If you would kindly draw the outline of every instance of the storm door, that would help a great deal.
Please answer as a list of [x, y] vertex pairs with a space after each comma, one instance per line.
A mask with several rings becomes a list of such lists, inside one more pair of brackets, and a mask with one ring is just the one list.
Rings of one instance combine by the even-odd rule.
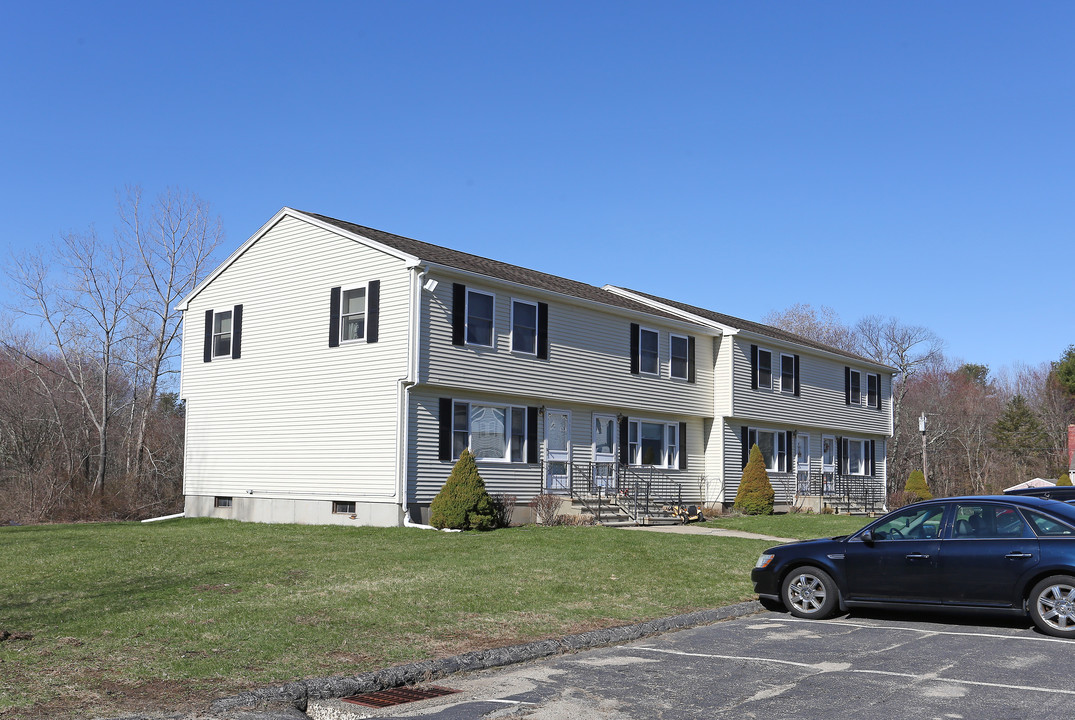
[[810, 495], [810, 485], [809, 481], [810, 465], [810, 437], [808, 434], [800, 433], [796, 435], [796, 466], [797, 488], [797, 495], [802, 496]]
[[549, 493], [564, 494], [570, 494], [571, 445], [570, 440], [570, 413], [566, 411], [546, 410], [545, 418], [546, 444], [545, 448], [546, 452], [545, 491]]
[[594, 484], [596, 488], [608, 490], [615, 486], [615, 477], [617, 421], [614, 415], [593, 414]]

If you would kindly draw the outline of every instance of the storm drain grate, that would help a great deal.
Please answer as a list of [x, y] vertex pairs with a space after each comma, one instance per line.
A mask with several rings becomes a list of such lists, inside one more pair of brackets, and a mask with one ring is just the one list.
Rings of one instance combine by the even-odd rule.
[[437, 686], [428, 686], [426, 687], [403, 687], [374, 692], [348, 697], [341, 698], [343, 701], [374, 708], [388, 707], [457, 693], [461, 691]]

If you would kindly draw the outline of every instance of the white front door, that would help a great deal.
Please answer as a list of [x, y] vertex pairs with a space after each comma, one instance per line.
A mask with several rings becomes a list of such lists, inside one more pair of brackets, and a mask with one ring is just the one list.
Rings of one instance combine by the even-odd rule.
[[616, 439], [617, 432], [616, 417], [612, 415], [593, 414], [593, 435], [594, 485], [606, 489], [614, 486], [614, 476], [617, 446]]
[[545, 481], [545, 492], [549, 493], [566, 494], [570, 492], [570, 469], [571, 455], [570, 432], [570, 415], [569, 411], [546, 410], [545, 419], [546, 476]]
[[833, 481], [835, 473], [836, 447], [836, 441], [835, 436], [822, 436], [822, 452], [823, 494], [830, 494], [834, 492], [834, 485]]
[[797, 487], [797, 494], [801, 496], [809, 494], [810, 446], [810, 437], [808, 434], [800, 433], [796, 437], [796, 465]]

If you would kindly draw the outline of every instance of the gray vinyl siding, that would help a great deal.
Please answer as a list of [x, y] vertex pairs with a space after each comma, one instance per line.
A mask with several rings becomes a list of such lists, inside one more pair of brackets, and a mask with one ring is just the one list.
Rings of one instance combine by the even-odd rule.
[[[420, 381], [432, 385], [460, 388], [468, 391], [506, 393], [519, 392], [561, 403], [634, 408], [659, 413], [672, 408], [685, 415], [712, 416], [713, 393], [713, 347], [709, 337], [685, 326], [623, 313], [615, 309], [586, 305], [565, 296], [543, 296], [518, 288], [467, 278], [453, 278], [445, 273], [434, 293], [424, 293], [422, 347]], [[452, 280], [495, 296], [494, 347], [452, 346]], [[548, 303], [549, 360], [511, 352], [510, 340], [511, 299]], [[659, 332], [660, 377], [630, 374], [630, 324], [634, 322]], [[670, 333], [695, 336], [696, 383], [670, 379]]]
[[[792, 348], [772, 343], [735, 338], [733, 352], [735, 381], [732, 415], [740, 419], [798, 427], [805, 425], [861, 435], [889, 435], [891, 431], [891, 374], [881, 373], [882, 410], [861, 406], [845, 405], [845, 365], [862, 372], [862, 394], [866, 394], [866, 373], [871, 371], [865, 365], [857, 366], [852, 362], [844, 363], [834, 359], [812, 354], [801, 348]], [[751, 389], [751, 343], [773, 352], [773, 389]], [[779, 365], [781, 353], [800, 355], [800, 397], [786, 394], [779, 391]]]
[[[577, 463], [587, 463], [593, 460], [592, 422], [594, 414], [640, 416], [638, 412], [621, 407], [606, 407], [560, 403], [531, 396], [509, 396], [431, 388], [411, 393], [411, 402], [407, 470], [411, 489], [408, 501], [427, 505], [440, 490], [452, 470], [455, 461], [439, 461], [439, 400], [443, 397], [478, 403], [484, 402], [565, 410], [571, 413], [571, 461]], [[543, 484], [541, 460], [544, 456], [544, 416], [538, 415], [538, 464], [479, 461], [478, 468], [489, 492], [516, 495], [518, 504], [524, 504], [542, 491]], [[646, 412], [645, 418], [668, 422], [687, 422], [687, 470], [668, 469], [660, 471], [683, 486], [684, 500], [699, 500], [699, 480], [705, 473], [705, 458], [703, 436], [703, 424], [700, 419], [669, 414], [655, 414]]]
[[[182, 396], [188, 401], [184, 494], [351, 500], [392, 499], [396, 493], [397, 379], [405, 376], [410, 278], [401, 261], [286, 215], [189, 302], [183, 344]], [[328, 348], [330, 288], [351, 286], [371, 280], [380, 280], [380, 333], [378, 343], [351, 342]], [[207, 309], [224, 310], [243, 303], [242, 358], [216, 358], [207, 364], [202, 359], [204, 314]]]

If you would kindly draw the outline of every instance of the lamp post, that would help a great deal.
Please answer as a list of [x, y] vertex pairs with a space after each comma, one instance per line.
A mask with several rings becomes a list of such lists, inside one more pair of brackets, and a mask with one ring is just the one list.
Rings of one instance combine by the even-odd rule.
[[921, 434], [922, 444], [922, 466], [924, 479], [928, 487], [927, 453], [926, 432], [926, 424], [927, 420], [926, 415], [924, 412], [920, 415], [919, 422], [919, 429]]

